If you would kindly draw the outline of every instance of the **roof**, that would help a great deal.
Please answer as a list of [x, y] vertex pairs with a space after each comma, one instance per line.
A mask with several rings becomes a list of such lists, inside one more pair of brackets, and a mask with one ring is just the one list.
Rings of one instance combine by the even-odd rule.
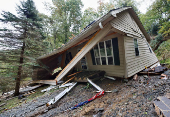
[[100, 29], [99, 23], [103, 23], [101, 24], [104, 25], [108, 22], [112, 20], [112, 19], [117, 17], [116, 15], [126, 10], [128, 10], [131, 15], [134, 19], [137, 24], [147, 40], [148, 41], [150, 41], [150, 38], [144, 28], [137, 15], [133, 9], [132, 7], [121, 7], [123, 8], [113, 9], [111, 10], [106, 14], [97, 20], [92, 22], [92, 23], [87, 26], [86, 27], [84, 30], [72, 39], [67, 42], [66, 44], [59, 48], [57, 50], [45, 55], [41, 56], [38, 58], [36, 59], [40, 62], [45, 63], [45, 60], [47, 60], [47, 58], [56, 56], [56, 54], [62, 54], [62, 52], [72, 47], [75, 47], [73, 46], [89, 36], [90, 35], [94, 34], [96, 31]]

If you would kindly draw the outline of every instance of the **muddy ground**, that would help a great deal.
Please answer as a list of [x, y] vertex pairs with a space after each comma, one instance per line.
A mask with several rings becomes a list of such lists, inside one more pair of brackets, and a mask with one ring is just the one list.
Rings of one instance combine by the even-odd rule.
[[[39, 97], [32, 101], [23, 103], [22, 105], [6, 111], [0, 114], [0, 117], [29, 117], [33, 116], [42, 117], [52, 117], [56, 116], [67, 117], [83, 117], [81, 116], [88, 117], [111, 117], [109, 116], [116, 117], [158, 117], [153, 106], [153, 102], [158, 96], [162, 96], [166, 94], [166, 93], [170, 93], [170, 79], [164, 80], [160, 79], [159, 80], [160, 76], [150, 76], [150, 79], [146, 76], [139, 76], [137, 82], [129, 78], [129, 81], [123, 80], [118, 79], [114, 81], [106, 78], [102, 78], [102, 79], [94, 82], [106, 91], [113, 91], [110, 93], [105, 93], [105, 95], [85, 105], [74, 110], [68, 110], [72, 107], [78, 103], [82, 102], [87, 100], [95, 95], [97, 90], [92, 86], [85, 83], [79, 83], [65, 96], [54, 105], [52, 106], [46, 107], [46, 103], [51, 99], [64, 90], [64, 88], [58, 89], [51, 93], [47, 92], [42, 95], [44, 96]], [[26, 99], [21, 100], [27, 100]]]

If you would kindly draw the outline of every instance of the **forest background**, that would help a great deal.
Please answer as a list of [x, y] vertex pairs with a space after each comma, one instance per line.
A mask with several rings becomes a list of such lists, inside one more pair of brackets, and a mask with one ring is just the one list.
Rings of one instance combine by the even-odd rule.
[[33, 69], [34, 67], [39, 66], [36, 62], [36, 58], [42, 55], [53, 51], [60, 47], [71, 39], [80, 32], [89, 24], [102, 16], [112, 9], [128, 6], [132, 6], [135, 11], [140, 19], [148, 34], [150, 35], [151, 39], [150, 45], [161, 63], [165, 63], [170, 66], [170, 0], [155, 0], [148, 9], [146, 13], [141, 13], [137, 7], [138, 3], [134, 0], [110, 0], [110, 2], [104, 2], [104, 0], [99, 0], [97, 9], [92, 8], [88, 8], [83, 11], [82, 12], [83, 4], [81, 0], [52, 0], [53, 5], [45, 4], [46, 8], [51, 15], [47, 15], [38, 12], [35, 5], [33, 0], [25, 0], [27, 1], [22, 1], [16, 6], [17, 15], [7, 11], [2, 11], [2, 18], [0, 18], [1, 25], [0, 28], [0, 89], [2, 93], [15, 89], [15, 95], [19, 95], [19, 89], [23, 84], [24, 80], [25, 81], [31, 80]]

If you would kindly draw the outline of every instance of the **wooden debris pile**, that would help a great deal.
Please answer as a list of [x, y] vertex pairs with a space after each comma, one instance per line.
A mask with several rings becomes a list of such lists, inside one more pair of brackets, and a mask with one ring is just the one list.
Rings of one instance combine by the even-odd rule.
[[77, 72], [73, 74], [69, 75], [68, 76], [64, 78], [64, 80], [68, 80], [69, 77], [70, 80], [68, 81], [72, 81], [71, 80], [75, 82], [88, 82], [87, 79], [88, 78], [92, 80], [93, 81], [97, 80], [103, 77], [104, 77], [105, 71], [79, 71], [81, 72]]
[[168, 99], [168, 96], [161, 96], [159, 97], [158, 97], [156, 101], [154, 101], [155, 110], [158, 116], [161, 117], [170, 117], [170, 96]]

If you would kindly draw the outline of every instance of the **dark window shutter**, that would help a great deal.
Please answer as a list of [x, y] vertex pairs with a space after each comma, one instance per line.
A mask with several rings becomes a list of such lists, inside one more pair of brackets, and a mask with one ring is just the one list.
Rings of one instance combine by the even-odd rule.
[[113, 38], [112, 41], [113, 48], [114, 60], [115, 65], [120, 65], [119, 51], [118, 42], [118, 38]]
[[90, 50], [92, 61], [93, 65], [97, 65], [95, 63], [94, 50], [92, 48], [91, 51]]

